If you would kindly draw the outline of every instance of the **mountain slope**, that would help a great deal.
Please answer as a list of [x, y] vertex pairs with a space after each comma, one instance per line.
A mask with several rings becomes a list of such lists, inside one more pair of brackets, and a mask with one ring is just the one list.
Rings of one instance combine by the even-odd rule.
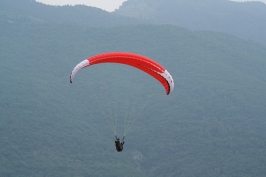
[[119, 16], [105, 11], [98, 8], [90, 7], [82, 5], [70, 6], [53, 6], [47, 5], [30, 0], [2, 0], [0, 6], [0, 14], [1, 19], [7, 20], [11, 21], [18, 20], [25, 22], [35, 22], [42, 23], [46, 22], [63, 23], [73, 23], [81, 25], [92, 26], [112, 26], [123, 25], [140, 24], [144, 22], [131, 18]]
[[[0, 104], [1, 122], [1, 176], [24, 174], [28, 176], [33, 174], [59, 176], [107, 176], [116, 176], [121, 173], [131, 174], [131, 176], [174, 176], [178, 175], [189, 176], [214, 176], [227, 175], [242, 176], [246, 174], [261, 176], [265, 174], [265, 163], [261, 157], [265, 156], [265, 150], [266, 146], [264, 129], [265, 125], [265, 90], [266, 86], [265, 77], [265, 47], [241, 40], [235, 37], [218, 33], [202, 32], [194, 32], [171, 26], [143, 26], [111, 28], [104, 29], [84, 28], [68, 25], [27, 25], [5, 22], [0, 25], [6, 27], [1, 29], [1, 100]], [[149, 100], [126, 140], [125, 150], [120, 154], [116, 154], [112, 142], [112, 136], [105, 120], [90, 103], [97, 103], [97, 94], [89, 94], [95, 86], [90, 84], [99, 75], [101, 70], [84, 71], [79, 74], [74, 85], [69, 85], [68, 76], [73, 66], [84, 58], [104, 51], [127, 51], [134, 52], [151, 57], [164, 65], [171, 73], [175, 79], [176, 87], [173, 93], [169, 96], [164, 96], [163, 88], [157, 87], [155, 82], [148, 77], [137, 78], [145, 83], [144, 95], [152, 91], [156, 96]], [[139, 93], [133, 92], [134, 97], [138, 97]], [[106, 101], [107, 97], [102, 100], [103, 107]], [[121, 79], [121, 85], [126, 84]], [[248, 172], [246, 166], [251, 167]], [[117, 75], [121, 75], [118, 69]], [[108, 78], [102, 81], [107, 82]], [[113, 88], [108, 86], [108, 90]]]
[[147, 0], [143, 1], [135, 0], [130, 0], [125, 2], [120, 7], [120, 8], [113, 13], [130, 17], [134, 17], [140, 19], [146, 19], [157, 24], [172, 24], [184, 27], [193, 30], [209, 30], [229, 33], [246, 39], [250, 39], [261, 43], [266, 44], [265, 30], [266, 26], [266, 4], [259, 2], [248, 2], [242, 3], [223, 0], [202, 0], [198, 1], [190, 0], [185, 0], [151, 1]]

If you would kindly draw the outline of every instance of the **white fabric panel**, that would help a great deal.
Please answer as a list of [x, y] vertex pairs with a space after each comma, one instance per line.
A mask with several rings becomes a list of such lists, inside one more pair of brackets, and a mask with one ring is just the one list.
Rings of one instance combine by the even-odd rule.
[[160, 75], [166, 79], [169, 84], [170, 88], [170, 90], [169, 94], [173, 91], [174, 87], [174, 81], [170, 73], [166, 70], [165, 69], [164, 73], [159, 73]]
[[89, 61], [87, 60], [88, 59], [84, 60], [75, 66], [71, 73], [70, 77], [70, 81], [72, 84], [72, 81], [76, 73], [81, 69], [90, 65]]

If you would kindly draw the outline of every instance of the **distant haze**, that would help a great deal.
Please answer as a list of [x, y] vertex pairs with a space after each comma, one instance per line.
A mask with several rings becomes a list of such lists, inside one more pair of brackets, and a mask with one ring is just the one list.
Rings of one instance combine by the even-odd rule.
[[266, 4], [266, 0], [234, 0], [232, 1], [241, 2], [254, 1], [258, 1], [262, 2]]
[[110, 12], [114, 11], [114, 10], [119, 8], [120, 4], [121, 6], [123, 2], [127, 0], [37, 0], [35, 1], [50, 5], [75, 5], [80, 4], [95, 7], [97, 7]]
[[[110, 12], [114, 11], [114, 10], [119, 8], [119, 6], [121, 6], [123, 2], [127, 1], [125, 0], [37, 0], [35, 1], [50, 5], [75, 5], [80, 4], [95, 7], [97, 7]], [[242, 2], [246, 2], [246, 0], [235, 0], [233, 1]], [[266, 0], [258, 0], [265, 3], [266, 3]], [[257, 0], [247, 0], [250, 1], [259, 1]]]

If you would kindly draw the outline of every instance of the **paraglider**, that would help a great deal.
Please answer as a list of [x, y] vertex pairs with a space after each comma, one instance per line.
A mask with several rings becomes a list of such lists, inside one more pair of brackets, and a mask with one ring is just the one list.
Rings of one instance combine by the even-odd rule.
[[123, 145], [125, 144], [124, 140], [125, 136], [124, 136], [122, 141], [121, 142], [119, 138], [116, 137], [118, 136], [115, 136], [116, 140], [115, 141], [115, 145], [117, 152], [121, 152], [123, 149]]
[[[78, 71], [89, 66], [91, 66], [97, 64], [110, 63], [127, 65], [138, 69], [148, 74], [160, 82], [160, 83], [164, 88], [167, 95], [168, 95], [173, 91], [174, 87], [174, 81], [172, 77], [168, 71], [161, 65], [155, 61], [147, 57], [138, 54], [123, 52], [108, 52], [110, 53], [105, 53], [96, 55], [86, 59], [77, 64], [72, 71], [70, 75], [70, 83], [72, 83], [74, 77]], [[125, 133], [121, 142], [119, 138], [117, 138], [116, 131], [112, 130], [114, 133], [116, 139], [115, 140], [115, 146], [117, 151], [120, 152], [124, 149], [123, 148], [124, 143]]]

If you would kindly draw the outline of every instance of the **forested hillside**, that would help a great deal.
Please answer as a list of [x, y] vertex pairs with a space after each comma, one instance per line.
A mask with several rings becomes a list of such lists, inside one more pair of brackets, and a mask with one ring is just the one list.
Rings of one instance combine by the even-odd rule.
[[[266, 50], [265, 46], [222, 33], [202, 31], [192, 31], [172, 25], [142, 25], [111, 27], [89, 27], [66, 23], [47, 22], [41, 23], [20, 18], [21, 14], [14, 16], [1, 10], [1, 15], [12, 16], [13, 20], [0, 18], [0, 73], [1, 77], [0, 100], [0, 176], [134, 176], [139, 177], [174, 176], [235, 177], [252, 176], [265, 177], [266, 135], [265, 131], [266, 103]], [[124, 51], [136, 53], [152, 58], [166, 67], [175, 80], [175, 90], [167, 97], [163, 88], [157, 81], [135, 69], [124, 66], [108, 65], [85, 68], [77, 74], [73, 83], [69, 84], [69, 75], [75, 65], [84, 59], [93, 55], [112, 51]], [[116, 152], [113, 143], [114, 137], [108, 123], [110, 117], [117, 117], [117, 134], [122, 137], [124, 120], [127, 114], [129, 120], [135, 121], [126, 137], [124, 150], [120, 153]]]
[[56, 23], [70, 23], [82, 25], [87, 26], [96, 26], [94, 27], [103, 26], [110, 26], [125, 25], [140, 24], [144, 22], [130, 17], [125, 17], [114, 14], [110, 14], [110, 13], [98, 8], [90, 7], [82, 5], [70, 6], [52, 6], [43, 4], [35, 1], [29, 0], [1, 0], [0, 5], [0, 19], [5, 19], [11, 21], [15, 21], [13, 20], [19, 21], [25, 23], [32, 23], [30, 22], [39, 23], [51, 22]]
[[238, 36], [242, 38], [249, 39], [259, 42], [266, 45], [266, 35], [265, 31], [266, 27], [266, 5], [261, 2], [236, 2], [225, 0], [167, 0], [169, 1], [161, 0], [129, 0], [124, 2], [122, 6], [113, 13], [125, 16], [148, 20], [156, 24], [171, 24], [181, 26], [193, 30], [207, 30], [224, 32]]

